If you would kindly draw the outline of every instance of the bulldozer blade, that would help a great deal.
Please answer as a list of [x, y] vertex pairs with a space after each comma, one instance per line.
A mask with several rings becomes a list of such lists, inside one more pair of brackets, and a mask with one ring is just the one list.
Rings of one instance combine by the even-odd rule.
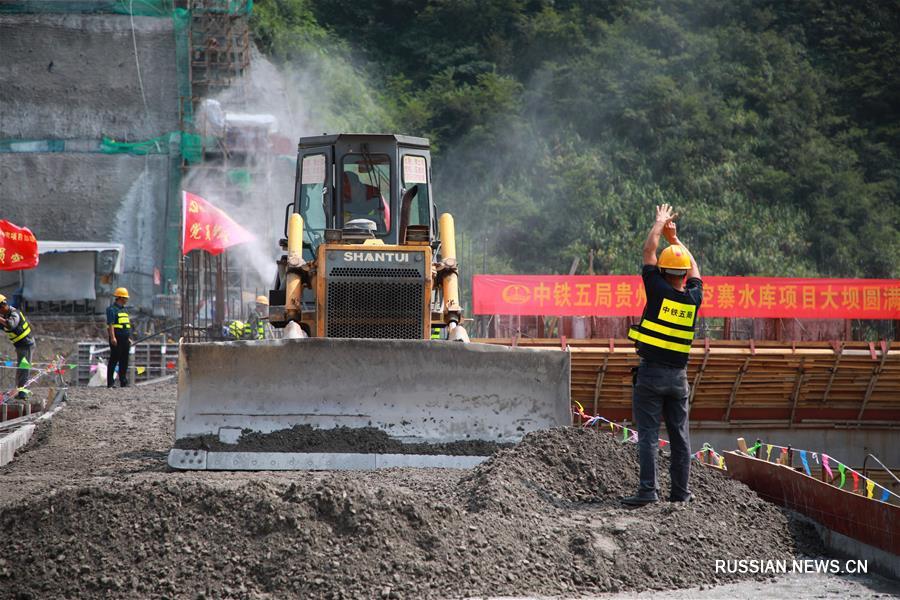
[[[265, 434], [303, 424], [322, 429], [376, 427], [400, 442], [435, 443], [475, 440], [503, 443], [519, 441], [528, 431], [570, 424], [570, 356], [568, 352], [425, 340], [380, 340], [321, 338], [235, 342], [187, 343], [180, 344], [175, 434], [176, 442], [195, 436], [215, 435], [223, 442], [234, 443], [242, 429]], [[175, 468], [228, 468], [223, 460], [212, 461], [212, 452], [173, 449], [168, 462]], [[235, 469], [310, 468], [310, 461], [279, 457], [258, 461], [241, 451], [234, 456]], [[433, 456], [422, 466], [472, 466], [464, 461], [450, 460], [447, 465], [436, 464]], [[341, 468], [331, 457], [322, 468]]]

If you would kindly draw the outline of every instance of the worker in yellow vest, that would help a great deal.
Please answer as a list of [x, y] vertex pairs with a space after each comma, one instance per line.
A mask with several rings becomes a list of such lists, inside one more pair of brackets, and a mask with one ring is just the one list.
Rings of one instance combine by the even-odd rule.
[[246, 328], [246, 324], [240, 320], [230, 320], [225, 327], [225, 332], [226, 338], [230, 339], [239, 340], [244, 339]]
[[18, 389], [17, 399], [25, 399], [29, 393], [25, 388], [30, 375], [30, 366], [35, 345], [34, 337], [30, 325], [21, 311], [9, 305], [6, 296], [0, 294], [0, 325], [6, 333], [16, 352], [16, 364], [18, 368], [16, 372], [16, 385]]
[[245, 323], [244, 339], [257, 340], [271, 339], [274, 338], [272, 327], [268, 322], [268, 314], [269, 302], [266, 296], [261, 295], [256, 298], [255, 307], [250, 311], [249, 320]]
[[[699, 269], [692, 255], [678, 238], [674, 221], [677, 215], [667, 203], [657, 207], [655, 221], [644, 244], [642, 277], [647, 300], [640, 323], [630, 330], [628, 337], [634, 341], [641, 360], [633, 379], [633, 417], [637, 427], [639, 458], [639, 486], [636, 495], [621, 499], [628, 506], [641, 506], [658, 501], [656, 458], [658, 453], [658, 438], [661, 415], [665, 422], [671, 449], [670, 472], [671, 485], [668, 498], [669, 502], [687, 502], [693, 499], [688, 487], [691, 457], [688, 412], [689, 387], [686, 369], [703, 292]], [[670, 245], [662, 251], [658, 259], [656, 254], [661, 235], [665, 236]]]
[[129, 353], [131, 345], [130, 339], [132, 330], [127, 305], [129, 294], [127, 289], [119, 286], [114, 293], [114, 303], [107, 308], [107, 324], [110, 349], [110, 356], [107, 368], [107, 388], [113, 388], [116, 369], [118, 365], [120, 387], [128, 387], [128, 381]]

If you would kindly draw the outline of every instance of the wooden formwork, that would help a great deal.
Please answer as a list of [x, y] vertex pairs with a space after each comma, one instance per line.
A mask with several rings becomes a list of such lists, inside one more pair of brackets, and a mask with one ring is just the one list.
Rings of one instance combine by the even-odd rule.
[[[687, 376], [691, 384], [691, 421], [696, 422], [715, 422], [723, 424], [776, 424], [789, 427], [900, 425], [900, 348], [892, 349], [891, 342], [772, 342], [697, 340], [692, 347]], [[492, 339], [474, 340], [484, 343], [526, 347], [554, 348], [570, 352], [572, 360], [571, 386], [572, 400], [580, 403], [587, 412], [615, 420], [631, 418], [632, 369], [639, 361], [632, 342], [622, 339]]]

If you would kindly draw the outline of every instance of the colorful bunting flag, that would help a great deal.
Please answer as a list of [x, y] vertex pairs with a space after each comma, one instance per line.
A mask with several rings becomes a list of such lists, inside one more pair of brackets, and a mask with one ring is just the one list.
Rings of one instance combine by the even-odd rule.
[[882, 494], [880, 500], [884, 502], [887, 502], [889, 498], [889, 492], [887, 489], [883, 489]]
[[725, 467], [725, 461], [724, 456], [719, 455], [719, 467], [724, 469]]
[[175, 363], [171, 361], [170, 361], [166, 363], [166, 368], [169, 369], [174, 369], [175, 367]]
[[659, 443], [659, 444], [661, 448], [666, 446], [669, 443], [665, 440], [660, 438]]
[[28, 361], [26, 357], [23, 357], [20, 362], [18, 366], [18, 368], [23, 369], [30, 369], [32, 366], [30, 362]]
[[623, 442], [628, 440], [628, 438], [629, 430], [627, 426], [623, 426], [623, 436], [622, 440]]
[[816, 464], [820, 464], [819, 463], [818, 453], [814, 452], [812, 453], [812, 457], [816, 462]]
[[867, 498], [873, 498], [874, 488], [874, 482], [870, 480], [867, 480], [866, 485], [867, 494]]
[[802, 464], [807, 475], [811, 477], [811, 473], [807, 458], [807, 454], [805, 450], [801, 450], [799, 453]]
[[145, 367], [140, 366], [136, 368], [136, 371], [138, 375], [142, 375], [145, 371], [146, 370]]
[[829, 459], [828, 455], [823, 453], [822, 456], [822, 465], [829, 478], [829, 480], [834, 481], [834, 476], [829, 464]]
[[845, 484], [846, 480], [845, 466], [841, 463], [838, 463], [838, 467], [841, 478], [839, 488], [843, 488]]
[[857, 492], [859, 488], [859, 474], [851, 469], [850, 471], [854, 482], [853, 489], [854, 492]]
[[767, 463], [770, 459], [771, 452], [773, 448], [773, 444], [769, 444], [765, 447], [767, 448], [766, 459]]

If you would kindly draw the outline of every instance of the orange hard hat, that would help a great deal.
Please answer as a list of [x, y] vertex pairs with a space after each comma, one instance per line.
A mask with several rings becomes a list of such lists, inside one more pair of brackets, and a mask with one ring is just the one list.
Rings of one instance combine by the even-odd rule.
[[114, 292], [114, 297], [119, 298], [123, 298], [128, 299], [129, 295], [128, 290], [124, 287], [118, 287]]
[[690, 256], [685, 248], [677, 244], [673, 244], [664, 249], [661, 253], [658, 260], [658, 267], [671, 274], [685, 274], [683, 273], [674, 273], [672, 271], [685, 272], [691, 268], [691, 263]]

